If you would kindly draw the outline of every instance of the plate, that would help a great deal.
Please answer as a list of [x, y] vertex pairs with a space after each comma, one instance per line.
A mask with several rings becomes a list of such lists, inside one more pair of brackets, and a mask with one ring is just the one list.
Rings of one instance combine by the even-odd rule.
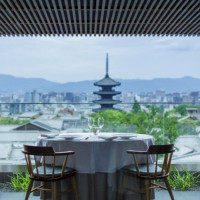
[[137, 137], [137, 135], [135, 134], [115, 134], [114, 136], [118, 137], [122, 139], [128, 139], [132, 137]]
[[98, 137], [107, 141], [112, 141], [112, 140], [117, 138], [117, 136], [98, 136]]
[[39, 136], [49, 138], [53, 138], [59, 134], [42, 134]]
[[75, 138], [82, 137], [79, 135], [74, 135], [66, 134], [62, 134], [57, 137], [62, 138], [63, 138], [67, 140], [71, 140]]

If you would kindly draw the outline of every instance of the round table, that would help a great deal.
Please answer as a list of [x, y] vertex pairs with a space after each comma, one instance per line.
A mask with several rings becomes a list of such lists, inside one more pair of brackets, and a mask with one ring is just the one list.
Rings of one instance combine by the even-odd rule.
[[[77, 169], [77, 179], [79, 190], [80, 196], [80, 200], [116, 200], [118, 195], [119, 188], [121, 184], [122, 174], [120, 170], [123, 166], [134, 163], [132, 156], [126, 153], [126, 150], [138, 150], [143, 151], [147, 150], [149, 146], [154, 144], [154, 139], [152, 136], [140, 134], [135, 134], [135, 136], [127, 139], [117, 138], [111, 141], [109, 141], [96, 137], [88, 137], [88, 133], [79, 133], [80, 137], [72, 140], [67, 140], [59, 137], [51, 138], [39, 137], [37, 140], [37, 146], [52, 146], [55, 151], [66, 151], [70, 150], [75, 152], [74, 156], [69, 156], [67, 166]], [[143, 187], [143, 183], [138, 179], [129, 183], [134, 187]], [[136, 196], [127, 195], [127, 200], [130, 198], [139, 199], [143, 199], [143, 195], [134, 194]], [[143, 156], [139, 156], [138, 159], [139, 163], [145, 163], [147, 158]], [[61, 158], [56, 160], [56, 165], [62, 165], [63, 159]], [[60, 188], [65, 187], [68, 185], [65, 183], [60, 183]], [[52, 158], [47, 158], [46, 162], [52, 163]], [[115, 133], [103, 133], [106, 135], [112, 135]], [[67, 196], [62, 199], [69, 199], [74, 197], [67, 198]]]

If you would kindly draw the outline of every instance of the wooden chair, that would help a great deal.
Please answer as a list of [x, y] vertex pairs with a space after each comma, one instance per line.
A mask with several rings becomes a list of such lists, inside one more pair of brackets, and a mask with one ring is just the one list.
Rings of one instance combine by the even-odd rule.
[[[145, 193], [146, 195], [146, 200], [150, 200], [152, 195], [151, 193], [152, 193], [154, 188], [159, 188], [163, 189], [168, 190], [171, 200], [174, 200], [173, 194], [167, 178], [169, 176], [169, 172], [171, 163], [172, 156], [174, 151], [174, 147], [173, 143], [168, 145], [151, 145], [147, 151], [141, 151], [127, 150], [127, 153], [133, 155], [134, 162], [134, 166], [133, 164], [126, 166], [122, 168], [124, 177], [123, 178], [123, 182], [120, 191], [119, 199], [122, 200], [124, 191], [127, 190], [132, 191], [138, 193]], [[145, 189], [139, 190], [135, 190], [131, 188], [127, 187], [127, 178], [130, 176], [139, 178], [145, 180]], [[137, 157], [140, 153], [146, 157], [146, 164], [138, 164]], [[163, 179], [166, 185], [166, 187], [160, 186], [162, 185], [155, 184], [155, 180], [157, 180], [158, 179]], [[160, 155], [164, 155], [162, 163], [158, 165], [158, 158], [162, 157]], [[152, 158], [153, 155], [155, 158], [155, 163], [153, 163]]]
[[[71, 178], [73, 188], [70, 189], [66, 191], [61, 192], [60, 195], [65, 194], [63, 193], [75, 192], [75, 200], [79, 200], [77, 186], [75, 178], [76, 172], [74, 169], [66, 167], [68, 156], [73, 154], [75, 153], [74, 151], [60, 152], [54, 152], [53, 148], [51, 147], [44, 147], [34, 146], [24, 145], [24, 149], [22, 152], [24, 153], [27, 165], [30, 181], [27, 192], [24, 200], [28, 200], [30, 193], [35, 191], [37, 190], [41, 190], [43, 191], [44, 199], [46, 199], [46, 191], [51, 191], [52, 193], [52, 200], [56, 200], [58, 193], [57, 195], [56, 188], [56, 181], [59, 181], [64, 179]], [[64, 156], [65, 158], [62, 167], [55, 166], [56, 156]], [[46, 164], [46, 157], [50, 155], [53, 159], [53, 160], [52, 164]], [[41, 185], [32, 189], [33, 185], [33, 181], [38, 181], [42, 183]], [[47, 181], [52, 183], [52, 188], [47, 190], [46, 185]], [[42, 159], [42, 163], [37, 161], [38, 156]], [[35, 168], [33, 169], [32, 165], [32, 161], [35, 165]]]

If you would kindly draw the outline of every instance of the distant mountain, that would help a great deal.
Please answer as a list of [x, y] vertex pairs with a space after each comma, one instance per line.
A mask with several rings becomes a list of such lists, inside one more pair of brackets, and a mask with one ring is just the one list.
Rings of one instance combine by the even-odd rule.
[[11, 92], [26, 91], [31, 91], [35, 89], [40, 90], [46, 90], [46, 89], [54, 86], [58, 84], [58, 83], [50, 81], [40, 78], [26, 78], [16, 77], [9, 75], [0, 74], [0, 92], [7, 93]]
[[[68, 82], [63, 84], [54, 82], [39, 78], [23, 78], [15, 77], [10, 75], [6, 75], [0, 74], [0, 92], [3, 93], [17, 92], [24, 91], [22, 92], [36, 90], [42, 92], [54, 91], [61, 92], [73, 92], [77, 93], [84, 92], [89, 92], [94, 91], [99, 89], [92, 84], [96, 81], [88, 81], [72, 82]], [[117, 79], [117, 81], [121, 82], [121, 86], [117, 87], [116, 90], [124, 92], [149, 92], [161, 89], [165, 90], [167, 92], [172, 92], [195, 91], [200, 91], [200, 79], [191, 77], [185, 77], [181, 78], [156, 78], [151, 80], [133, 79], [129, 80], [125, 79]]]

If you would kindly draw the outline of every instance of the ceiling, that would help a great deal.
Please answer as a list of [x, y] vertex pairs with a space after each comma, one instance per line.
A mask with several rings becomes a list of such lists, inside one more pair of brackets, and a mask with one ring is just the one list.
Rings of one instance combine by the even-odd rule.
[[131, 36], [135, 35], [154, 36], [200, 36], [200, 0], [0, 0], [0, 36], [24, 36], [59, 35], [76, 36], [80, 35], [109, 36]]

